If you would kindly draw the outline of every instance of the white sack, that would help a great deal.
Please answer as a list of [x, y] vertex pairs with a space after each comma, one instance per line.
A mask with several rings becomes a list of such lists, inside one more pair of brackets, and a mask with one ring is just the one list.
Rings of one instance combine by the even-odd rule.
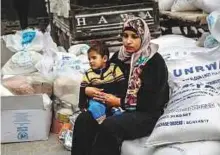
[[218, 0], [195, 0], [194, 5], [195, 6], [200, 9], [208, 13], [211, 13], [212, 12], [220, 9], [220, 1]]
[[42, 55], [34, 51], [23, 52], [22, 50], [22, 52], [18, 52], [13, 55], [3, 67], [2, 70], [2, 74], [5, 75], [14, 75], [25, 74], [37, 71], [37, 68], [36, 70], [35, 65], [42, 59]]
[[159, 118], [151, 135], [147, 140], [146, 146], [156, 146], [169, 144], [176, 143], [182, 143], [194, 141], [209, 140], [220, 140], [220, 123], [218, 123], [220, 119], [220, 93], [216, 89], [209, 85], [202, 83], [197, 83], [186, 83], [179, 88], [176, 88], [173, 93], [167, 106], [164, 111], [164, 114]]
[[200, 141], [202, 142], [197, 142], [187, 143], [171, 145], [166, 146], [158, 148], [152, 155], [220, 155], [220, 141]]
[[175, 12], [182, 11], [187, 11], [198, 10], [194, 5], [194, 1], [196, 0], [175, 0], [171, 8], [171, 11]]
[[196, 42], [194, 39], [185, 37], [186, 36], [178, 35], [170, 34], [172, 35], [165, 35], [161, 36], [156, 39], [152, 39], [151, 42], [152, 42], [159, 45], [160, 46], [164, 47], [176, 45], [177, 47], [177, 45], [179, 46], [183, 45], [181, 46], [195, 46], [195, 42]]
[[159, 45], [159, 47], [158, 52], [162, 55], [165, 60], [177, 59], [185, 57], [189, 55], [193, 52], [198, 52], [201, 50], [200, 48], [196, 46], [196, 41], [193, 39], [189, 38], [179, 35], [165, 35], [155, 39], [151, 40], [151, 42]]
[[162, 11], [167, 11], [171, 10], [171, 8], [174, 2], [174, 0], [158, 0], [159, 10]]
[[153, 153], [155, 150], [155, 148], [151, 147], [152, 148], [147, 148], [145, 147], [145, 143], [148, 137], [142, 137], [144, 138], [140, 138], [133, 140], [127, 140], [123, 141], [121, 149], [121, 155], [153, 155]]
[[196, 82], [207, 82], [208, 84], [213, 86], [220, 90], [220, 48], [215, 48], [211, 49], [199, 48], [204, 51], [202, 51], [193, 53], [192, 51], [191, 55], [183, 59], [179, 59], [167, 61], [166, 63], [168, 67], [170, 77], [169, 81], [177, 83], [182, 82], [188, 82], [192, 81]]

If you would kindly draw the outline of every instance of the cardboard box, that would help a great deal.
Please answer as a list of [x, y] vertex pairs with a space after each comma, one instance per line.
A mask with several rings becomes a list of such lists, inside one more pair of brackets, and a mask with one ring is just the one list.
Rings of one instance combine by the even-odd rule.
[[52, 110], [50, 109], [45, 110], [44, 107], [43, 100], [43, 96], [41, 95], [29, 95], [27, 96], [2, 96], [1, 99], [2, 100], [1, 105], [1, 143], [16, 142], [32, 141], [41, 140], [47, 140], [48, 138], [51, 124]]

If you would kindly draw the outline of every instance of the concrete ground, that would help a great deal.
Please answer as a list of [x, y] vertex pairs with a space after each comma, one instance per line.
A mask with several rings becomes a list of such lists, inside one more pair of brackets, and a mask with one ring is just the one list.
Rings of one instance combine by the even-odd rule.
[[47, 141], [37, 141], [31, 142], [15, 143], [5, 144], [1, 144], [1, 155], [70, 155], [71, 153], [71, 152], [66, 150], [59, 142], [57, 136], [58, 135], [53, 134], [52, 133]]

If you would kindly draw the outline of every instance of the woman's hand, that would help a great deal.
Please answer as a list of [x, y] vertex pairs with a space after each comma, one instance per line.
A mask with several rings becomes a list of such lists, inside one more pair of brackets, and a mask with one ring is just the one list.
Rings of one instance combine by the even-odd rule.
[[111, 94], [103, 93], [101, 93], [99, 97], [94, 97], [94, 99], [102, 102], [110, 106], [114, 106], [115, 107], [120, 106], [120, 98], [117, 97]]
[[85, 90], [85, 94], [90, 97], [92, 98], [100, 96], [101, 92], [102, 94], [103, 89], [101, 89], [93, 87], [86, 87]]

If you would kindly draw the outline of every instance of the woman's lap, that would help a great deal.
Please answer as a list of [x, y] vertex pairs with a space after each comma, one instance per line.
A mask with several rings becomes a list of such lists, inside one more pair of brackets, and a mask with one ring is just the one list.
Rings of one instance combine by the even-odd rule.
[[125, 112], [120, 115], [112, 116], [108, 117], [101, 125], [101, 128], [108, 131], [111, 134], [123, 140], [127, 140], [134, 139], [142, 137], [149, 135], [152, 131], [154, 127], [157, 120], [154, 119], [145, 113], [143, 112]]
[[96, 120], [93, 119], [90, 112], [82, 112], [78, 117], [75, 123], [74, 132], [72, 151], [72, 155], [84, 155], [91, 151], [91, 155], [97, 155], [105, 153], [106, 155], [111, 154], [119, 154], [117, 147], [121, 146], [121, 145], [124, 140], [130, 140], [142, 137], [149, 135], [155, 126], [156, 120], [152, 118], [145, 113], [141, 112], [126, 112], [119, 115], [107, 117], [102, 124], [99, 125]]

